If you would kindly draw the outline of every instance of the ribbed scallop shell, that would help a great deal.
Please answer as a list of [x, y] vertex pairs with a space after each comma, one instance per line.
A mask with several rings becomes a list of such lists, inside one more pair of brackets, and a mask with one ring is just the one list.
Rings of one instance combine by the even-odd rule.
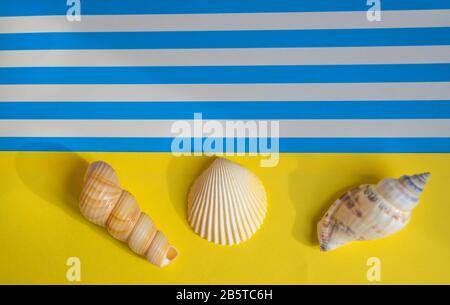
[[318, 234], [321, 251], [327, 251], [332, 250], [355, 240], [371, 240], [381, 238], [392, 234], [400, 230], [407, 225], [410, 219], [411, 211], [417, 204], [421, 193], [429, 177], [429, 173], [425, 173], [411, 176], [403, 176], [398, 179], [385, 179], [381, 181], [376, 185], [362, 185], [347, 192], [333, 204], [318, 224]]
[[242, 166], [223, 158], [217, 158], [195, 181], [192, 186], [188, 198], [188, 222], [197, 234], [204, 238], [217, 244], [226, 245], [238, 244], [250, 238], [261, 226], [266, 215], [267, 207], [267, 201], [265, 189], [260, 180], [251, 172]]
[[83, 215], [92, 222], [105, 227], [112, 236], [120, 240], [128, 243], [130, 248], [139, 255], [144, 256], [152, 263], [160, 267], [167, 265], [177, 257], [178, 253], [176, 249], [170, 245], [162, 233], [158, 231], [153, 222], [149, 216], [141, 212], [138, 204], [134, 197], [128, 192], [120, 187], [117, 176], [112, 167], [103, 161], [98, 161], [91, 164], [86, 171], [83, 189], [80, 196], [80, 209]]

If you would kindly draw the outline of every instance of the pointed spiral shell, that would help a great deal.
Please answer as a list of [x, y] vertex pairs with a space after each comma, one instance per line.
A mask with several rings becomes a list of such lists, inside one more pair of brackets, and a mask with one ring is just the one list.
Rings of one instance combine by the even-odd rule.
[[147, 258], [153, 264], [160, 267], [167, 265], [177, 257], [178, 253], [176, 249], [170, 245], [162, 232], [158, 231], [150, 217], [146, 214], [141, 212], [138, 204], [134, 197], [128, 192], [120, 187], [119, 181], [115, 172], [110, 165], [102, 161], [98, 161], [90, 164], [85, 175], [83, 188], [80, 197], [79, 207], [81, 212], [87, 219], [96, 224], [105, 227], [110, 234], [117, 239], [128, 243], [129, 247], [136, 253]]
[[376, 185], [362, 185], [350, 190], [342, 196], [332, 205], [318, 224], [318, 235], [321, 251], [327, 251], [332, 250], [355, 240], [369, 240], [378, 239], [394, 233], [400, 230], [407, 225], [410, 220], [411, 211], [417, 204], [420, 196], [429, 177], [429, 172], [411, 176], [403, 176], [398, 179], [385, 179], [381, 181]]

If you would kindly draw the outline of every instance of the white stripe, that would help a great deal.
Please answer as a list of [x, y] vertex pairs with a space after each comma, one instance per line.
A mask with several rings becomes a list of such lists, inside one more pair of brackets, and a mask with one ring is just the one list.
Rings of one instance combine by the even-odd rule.
[[55, 102], [62, 101], [205, 101], [347, 101], [374, 100], [450, 100], [450, 82], [430, 82], [428, 83], [343, 83], [321, 84], [258, 84], [170, 85], [0, 85], [0, 102], [41, 101]]
[[431, 27], [445, 27], [450, 26], [450, 10], [409, 10], [404, 11], [381, 11], [382, 20], [370, 22], [367, 18], [366, 11], [350, 12], [307, 12], [285, 13], [250, 13], [228, 14], [176, 14], [148, 15], [91, 15], [81, 16], [81, 21], [68, 21], [65, 16], [46, 16], [4, 17], [0, 18], [0, 33], [11, 33], [26, 32], [30, 33], [43, 32], [106, 32], [129, 31], [202, 31], [225, 30], [276, 30], [299, 29], [338, 29], [361, 28], [388, 28]]
[[[1, 120], [0, 125], [0, 137], [7, 137], [173, 137], [179, 135], [179, 130], [176, 134], [170, 131], [175, 121], [169, 120]], [[407, 137], [450, 137], [450, 120], [446, 119], [422, 120], [298, 120], [280, 121], [280, 137]], [[188, 121], [192, 127], [194, 121]]]
[[450, 46], [408, 46], [404, 47], [359, 47], [337, 48], [310, 48], [226, 49], [189, 49], [167, 50], [38, 50], [0, 51], [0, 67], [12, 67], [85, 66], [197, 66], [260, 65], [314, 65], [337, 64], [395, 64], [438, 63], [450, 62]]

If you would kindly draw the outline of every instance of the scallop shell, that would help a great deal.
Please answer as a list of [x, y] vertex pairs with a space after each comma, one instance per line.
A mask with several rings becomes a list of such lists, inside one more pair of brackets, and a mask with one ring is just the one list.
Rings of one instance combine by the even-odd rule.
[[88, 168], [85, 175], [83, 188], [80, 197], [80, 201], [79, 205], [81, 213], [90, 221], [106, 228], [112, 236], [124, 242], [127, 242], [130, 248], [136, 253], [147, 258], [151, 263], [160, 267], [167, 265], [177, 257], [178, 253], [176, 249], [169, 244], [163, 233], [157, 230], [151, 218], [146, 214], [141, 212], [138, 204], [133, 195], [121, 188], [116, 174], [112, 167], [103, 161], [98, 161], [91, 164]]
[[419, 198], [430, 175], [429, 173], [424, 173], [411, 176], [405, 175], [398, 179], [385, 179], [381, 181], [376, 185], [362, 185], [350, 190], [338, 199], [330, 208], [318, 224], [318, 235], [321, 251], [327, 251], [335, 249], [355, 240], [372, 240], [381, 238], [392, 234], [400, 230], [408, 224], [412, 210], [418, 203]]
[[267, 209], [267, 201], [265, 189], [260, 180], [251, 172], [245, 168], [224, 158], [217, 158], [195, 181], [192, 186], [188, 198], [188, 222], [197, 234], [204, 238], [217, 244], [226, 245], [238, 244], [252, 237], [263, 223]]

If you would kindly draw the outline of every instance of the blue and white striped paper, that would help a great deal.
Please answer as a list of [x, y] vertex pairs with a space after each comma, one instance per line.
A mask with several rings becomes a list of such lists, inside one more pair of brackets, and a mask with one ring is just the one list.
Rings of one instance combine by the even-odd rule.
[[280, 151], [288, 152], [450, 152], [450, 0], [382, 0], [382, 22], [369, 22], [366, 17], [367, 6], [364, 0], [328, 0], [314, 1], [280, 0], [239, 1], [235, 0], [195, 1], [169, 0], [142, 1], [134, 0], [81, 0], [81, 22], [66, 20], [67, 1], [57, 0], [0, 0], [0, 150], [65, 151], [170, 151], [173, 135], [169, 129], [176, 120], [192, 120], [194, 113], [203, 113], [203, 120], [280, 120]]

